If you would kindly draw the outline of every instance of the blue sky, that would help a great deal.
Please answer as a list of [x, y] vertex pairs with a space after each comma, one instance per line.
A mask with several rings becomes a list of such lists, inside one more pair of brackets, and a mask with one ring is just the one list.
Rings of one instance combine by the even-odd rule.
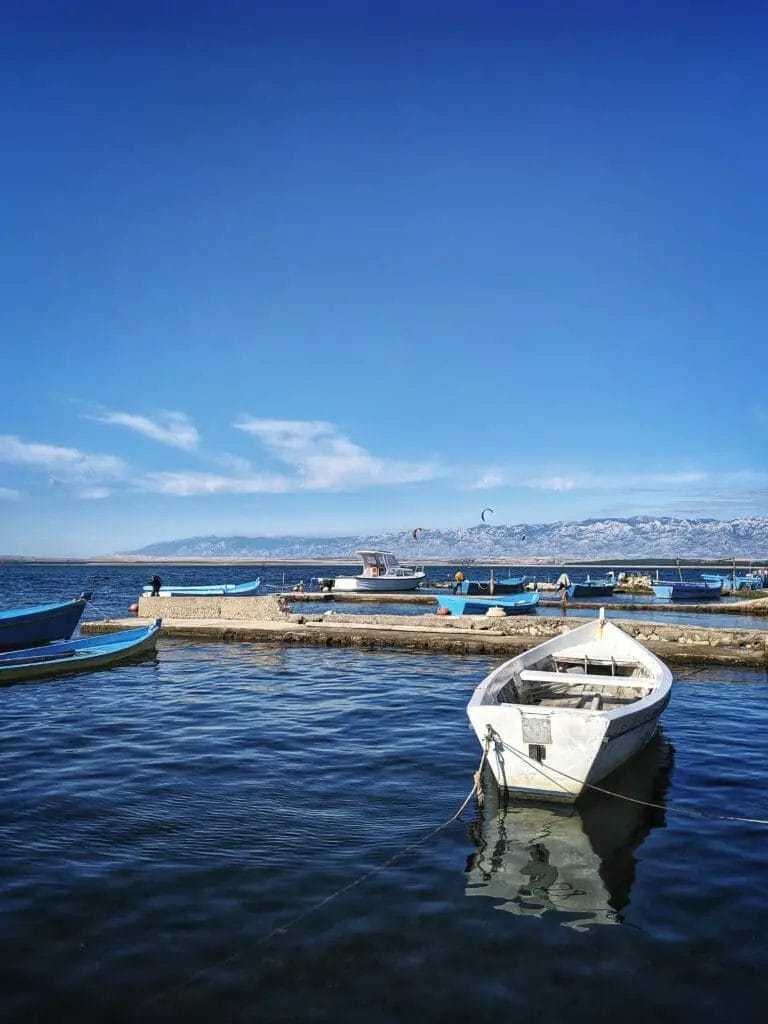
[[202, 533], [318, 533], [474, 525], [487, 504], [501, 523], [645, 513], [723, 518], [768, 513], [766, 326], [768, 208], [765, 189], [768, 13], [747, 3], [448, 3], [15, 3], [5, 4], [0, 93], [4, 127], [0, 321], [5, 367], [0, 436], [0, 553], [84, 554], [123, 551], [157, 540]]

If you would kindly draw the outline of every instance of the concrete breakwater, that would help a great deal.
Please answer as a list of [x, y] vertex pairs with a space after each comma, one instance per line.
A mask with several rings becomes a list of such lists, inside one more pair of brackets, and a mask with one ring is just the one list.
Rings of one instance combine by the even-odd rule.
[[[447, 652], [516, 654], [588, 620], [575, 617], [562, 618], [527, 616], [496, 617], [484, 616], [445, 617], [429, 614], [404, 620], [403, 616], [347, 614], [335, 612], [295, 614], [288, 611], [294, 595], [284, 596], [225, 598], [141, 598], [138, 621], [163, 618], [163, 634], [172, 638], [219, 642], [271, 642], [425, 650]], [[680, 664], [716, 664], [768, 668], [768, 637], [764, 631], [716, 628], [612, 619], [665, 661]], [[88, 634], [136, 627], [137, 618], [82, 623], [81, 630]]]

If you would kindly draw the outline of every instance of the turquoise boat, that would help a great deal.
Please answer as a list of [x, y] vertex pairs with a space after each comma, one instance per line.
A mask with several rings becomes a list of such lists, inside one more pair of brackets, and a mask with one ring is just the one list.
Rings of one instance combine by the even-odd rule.
[[436, 599], [440, 609], [444, 609], [452, 615], [481, 615], [486, 613], [490, 607], [501, 607], [506, 615], [530, 613], [534, 611], [539, 602], [539, 592], [533, 591], [518, 594], [495, 597], [477, 597], [457, 595], [437, 595]]
[[528, 580], [527, 575], [516, 577], [510, 577], [499, 579], [471, 580], [464, 580], [461, 584], [456, 584], [453, 589], [455, 594], [487, 596], [515, 594], [522, 593]]
[[29, 647], [53, 641], [68, 639], [76, 628], [91, 597], [91, 592], [83, 592], [77, 599], [68, 601], [12, 609], [0, 612], [0, 650]]
[[10, 652], [0, 653], [0, 685], [44, 678], [110, 667], [145, 654], [155, 649], [161, 620], [157, 619], [151, 626], [90, 637], [81, 637], [73, 640]]
[[[256, 580], [240, 584], [227, 584], [192, 586], [160, 586], [159, 596], [164, 597], [197, 596], [211, 597], [220, 596], [247, 596], [257, 593], [261, 582], [258, 577]], [[144, 595], [152, 595], [152, 586], [144, 586], [143, 591]]]
[[569, 599], [611, 596], [614, 594], [615, 582], [613, 578], [608, 578], [592, 580], [588, 574], [585, 581], [577, 583], [573, 583], [566, 589]]
[[702, 579], [709, 583], [721, 582], [722, 588], [733, 591], [748, 590], [758, 590], [763, 589], [765, 582], [762, 575], [751, 573], [744, 575], [732, 575], [702, 574]]

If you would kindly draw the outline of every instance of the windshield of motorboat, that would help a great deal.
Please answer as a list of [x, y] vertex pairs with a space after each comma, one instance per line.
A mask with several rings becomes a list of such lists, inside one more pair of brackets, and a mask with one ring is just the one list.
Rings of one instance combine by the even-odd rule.
[[361, 551], [359, 554], [363, 562], [364, 575], [381, 575], [391, 570], [399, 568], [399, 564], [394, 556], [386, 552], [372, 551]]

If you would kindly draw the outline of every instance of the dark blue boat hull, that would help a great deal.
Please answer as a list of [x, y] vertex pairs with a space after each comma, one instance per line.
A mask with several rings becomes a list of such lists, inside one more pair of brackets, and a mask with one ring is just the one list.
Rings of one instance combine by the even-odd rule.
[[78, 599], [62, 603], [17, 609], [0, 613], [0, 650], [8, 650], [24, 647], [32, 647], [54, 641], [68, 639], [78, 626], [90, 594], [83, 594]]
[[711, 584], [707, 582], [701, 583], [686, 581], [655, 581], [652, 586], [655, 596], [664, 600], [708, 600], [719, 599], [722, 593], [722, 585]]
[[465, 580], [454, 589], [456, 593], [465, 595], [490, 596], [523, 593], [527, 577], [522, 577], [497, 580]]
[[568, 589], [568, 598], [580, 598], [613, 596], [614, 592], [614, 585], [606, 581], [590, 581], [592, 582], [574, 583]]

